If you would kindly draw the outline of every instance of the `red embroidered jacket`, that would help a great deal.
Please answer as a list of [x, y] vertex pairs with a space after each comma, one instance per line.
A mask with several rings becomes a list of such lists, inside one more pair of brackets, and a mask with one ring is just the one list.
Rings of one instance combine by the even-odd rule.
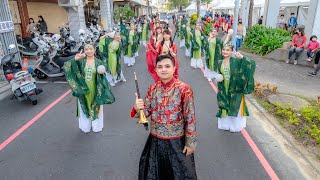
[[[177, 79], [173, 78], [169, 83], [165, 84], [160, 81], [158, 81], [149, 87], [147, 95], [145, 99], [145, 112], [147, 117], [151, 116], [150, 130], [152, 135], [162, 139], [174, 139], [184, 137], [186, 138], [186, 146], [191, 147], [195, 149], [196, 145], [196, 131], [195, 112], [193, 92], [191, 88], [186, 84]], [[131, 118], [138, 117], [138, 113], [132, 107]]]

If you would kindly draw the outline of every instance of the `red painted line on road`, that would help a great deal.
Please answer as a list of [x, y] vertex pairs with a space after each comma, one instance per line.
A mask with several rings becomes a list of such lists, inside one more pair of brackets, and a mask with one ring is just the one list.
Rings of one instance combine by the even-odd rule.
[[279, 180], [278, 176], [276, 174], [270, 165], [261, 152], [255, 143], [245, 129], [244, 128], [241, 132], [244, 137], [248, 143], [251, 148], [254, 152], [257, 157], [268, 174], [271, 179], [274, 180]]
[[[269, 176], [272, 180], [279, 180], [279, 178], [274, 171], [259, 149], [248, 133], [244, 128], [241, 132], [244, 137], [253, 151], [260, 162]], [[209, 82], [211, 86], [216, 93], [218, 93], [218, 89], [213, 82]], [[202, 68], [200, 68], [203, 73], [204, 75], [204, 69]]]
[[71, 93], [71, 90], [69, 90], [61, 96], [44, 109], [38, 114], [14, 133], [7, 139], [2, 143], [0, 145], [0, 151], [1, 151], [16, 138], [27, 129], [34, 123], [38, 120], [46, 113], [51, 109], [59, 102], [63, 99], [69, 94]]

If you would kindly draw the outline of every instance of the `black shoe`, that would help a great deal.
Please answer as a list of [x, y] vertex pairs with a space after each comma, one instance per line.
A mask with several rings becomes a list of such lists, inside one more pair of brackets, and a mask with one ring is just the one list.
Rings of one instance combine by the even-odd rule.
[[308, 75], [309, 76], [315, 77], [316, 75], [316, 73], [314, 72], [309, 72]]

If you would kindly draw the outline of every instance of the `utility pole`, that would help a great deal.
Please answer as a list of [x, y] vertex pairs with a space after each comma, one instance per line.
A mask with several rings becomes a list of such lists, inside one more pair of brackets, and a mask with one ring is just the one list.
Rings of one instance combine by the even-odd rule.
[[248, 13], [248, 0], [241, 0], [241, 7], [239, 13], [239, 17], [242, 19], [243, 25], [247, 26], [248, 15], [247, 11]]
[[86, 29], [86, 25], [84, 11], [84, 6], [83, 1], [79, 1], [79, 5], [74, 7], [67, 7], [68, 16], [68, 20], [70, 29], [70, 34], [77, 42], [79, 39], [79, 35], [78, 33], [79, 29]]
[[111, 0], [100, 0], [100, 5], [101, 19], [102, 25], [104, 30], [110, 30], [110, 28], [112, 28], [113, 23], [112, 23], [113, 21], [112, 16], [113, 16], [111, 12], [112, 12], [112, 7], [113, 7], [111, 3], [113, 3], [113, 1]]
[[253, 11], [254, 4], [254, 0], [250, 0], [249, 3], [250, 1], [249, 9], [248, 24], [248, 29], [251, 29], [252, 25]]
[[235, 0], [234, 19], [233, 29], [232, 44], [235, 45], [236, 45], [236, 38], [238, 25], [239, 9], [239, 0]]
[[199, 21], [200, 19], [200, 8], [201, 0], [196, 0], [197, 10], [197, 15]]
[[147, 0], [147, 16], [150, 16], [151, 12], [150, 11], [150, 0]]

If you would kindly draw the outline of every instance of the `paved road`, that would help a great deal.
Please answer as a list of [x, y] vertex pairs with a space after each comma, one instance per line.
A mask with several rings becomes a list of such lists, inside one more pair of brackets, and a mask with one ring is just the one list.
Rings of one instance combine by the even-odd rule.
[[[135, 88], [132, 73], [137, 72], [141, 86], [142, 94], [146, 93], [147, 87], [153, 82], [147, 72], [144, 53], [144, 48], [141, 48], [139, 57], [134, 67], [124, 67], [124, 73], [127, 79], [127, 83], [122, 83], [113, 88], [116, 99], [115, 104], [104, 106], [105, 120], [105, 129], [100, 133], [83, 134], [79, 129], [76, 117], [75, 100], [70, 94], [45, 114], [36, 122], [0, 152], [0, 179], [42, 179], [66, 179], [70, 180], [91, 179], [137, 179], [137, 174], [139, 158], [148, 134], [141, 126], [137, 125], [135, 120], [130, 119], [128, 115], [135, 98], [134, 94]], [[199, 179], [269, 179], [268, 175], [243, 137], [240, 133], [231, 133], [218, 130], [215, 115], [217, 109], [215, 93], [202, 75], [200, 70], [195, 70], [190, 68], [188, 59], [184, 57], [181, 51], [179, 55], [180, 65], [180, 74], [181, 80], [189, 84], [193, 89], [195, 93], [197, 127], [199, 143], [196, 154], [196, 163]], [[0, 103], [1, 122], [0, 131], [0, 142], [2, 142], [52, 102], [68, 90], [68, 84], [59, 84], [50, 83], [38, 85], [45, 90], [39, 97], [39, 104], [36, 106], [7, 99]]]

